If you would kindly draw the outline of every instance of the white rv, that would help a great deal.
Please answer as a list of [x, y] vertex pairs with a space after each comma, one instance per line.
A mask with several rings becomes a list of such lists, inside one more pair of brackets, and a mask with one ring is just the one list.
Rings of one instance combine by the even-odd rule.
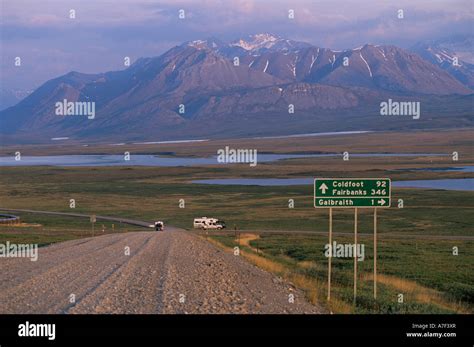
[[220, 230], [225, 228], [226, 226], [224, 221], [219, 220], [215, 218], [202, 217], [200, 218], [195, 218], [194, 221], [193, 226], [194, 228], [206, 230], [211, 229], [215, 229]]

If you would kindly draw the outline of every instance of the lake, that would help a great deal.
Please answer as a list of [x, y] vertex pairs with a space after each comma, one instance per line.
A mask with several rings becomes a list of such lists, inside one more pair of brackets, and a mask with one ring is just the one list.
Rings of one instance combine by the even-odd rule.
[[[192, 183], [201, 184], [232, 185], [247, 185], [270, 186], [313, 185], [314, 178], [290, 178], [286, 179], [264, 178], [237, 178], [233, 179], [218, 179], [198, 180], [192, 181]], [[392, 187], [426, 188], [434, 189], [451, 190], [474, 191], [474, 178], [467, 178], [465, 179], [449, 179], [427, 180], [399, 181], [392, 182]]]
[[[170, 167], [185, 166], [208, 165], [233, 165], [217, 162], [217, 156], [197, 158], [187, 157], [165, 157], [153, 155], [132, 154], [129, 161], [125, 161], [123, 155], [67, 155], [45, 156], [22, 156], [21, 160], [17, 161], [14, 156], [0, 157], [0, 166], [39, 166], [43, 165], [58, 166], [74, 166], [78, 167], [85, 166], [155, 166]], [[270, 162], [287, 159], [330, 157], [342, 156], [342, 153], [290, 154], [275, 154], [259, 153], [257, 157], [259, 163]], [[449, 154], [433, 153], [371, 153], [357, 154], [350, 154], [351, 157], [406, 157], [429, 156], [446, 156]]]
[[442, 172], [451, 172], [455, 171], [468, 172], [474, 172], [474, 167], [473, 165], [470, 165], [466, 166], [447, 167], [435, 168], [414, 168], [402, 169], [398, 171], [408, 171], [406, 170], [413, 171], [421, 171]]

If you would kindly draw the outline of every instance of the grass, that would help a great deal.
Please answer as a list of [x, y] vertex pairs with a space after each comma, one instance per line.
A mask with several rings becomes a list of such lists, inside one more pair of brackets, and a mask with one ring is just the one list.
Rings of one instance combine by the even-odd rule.
[[[355, 158], [346, 163], [339, 158], [306, 158], [259, 164], [255, 169], [245, 165], [196, 167], [0, 167], [0, 207], [57, 211], [118, 216], [151, 221], [158, 219], [179, 227], [191, 229], [193, 217], [212, 216], [225, 220], [230, 229], [244, 230], [247, 235], [241, 238], [242, 255], [256, 265], [286, 278], [304, 290], [309, 300], [325, 305], [328, 311], [343, 313], [358, 312], [403, 313], [462, 313], [473, 310], [474, 240], [429, 239], [428, 235], [473, 237], [474, 213], [474, 193], [423, 189], [392, 189], [392, 208], [378, 211], [379, 248], [379, 298], [374, 302], [372, 295], [372, 277], [371, 238], [363, 236], [372, 232], [372, 211], [360, 209], [359, 222], [360, 239], [366, 246], [366, 259], [361, 262], [357, 306], [352, 306], [352, 273], [353, 263], [351, 259], [333, 259], [333, 290], [331, 304], [326, 304], [327, 260], [323, 254], [328, 224], [327, 210], [313, 208], [312, 186], [267, 187], [253, 186], [220, 186], [189, 184], [196, 179], [244, 177], [388, 177], [397, 180], [455, 178], [474, 177], [474, 173], [460, 172], [410, 170], [416, 168], [470, 165], [474, 162], [472, 150], [472, 130], [465, 131], [368, 134], [352, 137], [332, 137], [291, 140], [234, 140], [231, 144], [222, 140], [199, 144], [168, 145], [157, 147], [147, 147], [148, 153], [161, 152], [189, 155], [215, 154], [216, 149], [228, 144], [238, 148], [258, 148], [259, 152], [341, 152], [345, 150], [364, 152], [410, 152], [451, 153], [455, 150], [461, 154], [459, 162], [453, 163], [449, 157]], [[88, 219], [30, 214], [21, 214], [23, 225], [18, 227], [0, 226], [0, 241], [48, 244], [92, 235]], [[351, 242], [352, 238], [339, 234], [353, 232], [353, 212], [349, 210], [334, 210], [334, 238], [339, 242]], [[105, 233], [137, 230], [131, 227], [100, 222], [96, 223], [96, 232], [101, 234], [104, 223]], [[235, 236], [222, 234], [208, 239], [230, 248], [235, 246]], [[252, 232], [261, 230], [295, 231], [279, 234], [264, 234], [257, 238]], [[55, 148], [50, 154], [77, 153], [78, 148]], [[45, 147], [25, 148], [23, 155], [45, 153]], [[91, 147], [85, 151], [105, 153], [106, 147]], [[69, 209], [69, 199], [76, 199], [76, 209]], [[288, 199], [295, 199], [295, 208], [288, 208]], [[459, 256], [452, 256], [453, 246], [459, 247]], [[397, 297], [403, 291], [404, 304], [398, 303]], [[398, 199], [404, 200], [404, 208], [397, 208]], [[179, 200], [184, 199], [186, 208], [179, 208]], [[303, 234], [296, 231], [309, 231], [322, 234]], [[414, 239], [410, 235], [422, 235]]]
[[[0, 179], [4, 183], [0, 188], [0, 205], [15, 208], [26, 208], [70, 212], [69, 199], [73, 198], [77, 201], [74, 212], [90, 214], [118, 215], [147, 220], [162, 219], [180, 227], [190, 228], [194, 217], [212, 215], [225, 220], [230, 228], [236, 227], [242, 230], [303, 230], [325, 232], [327, 228], [327, 211], [323, 209], [315, 210], [312, 205], [312, 186], [276, 187], [240, 186], [220, 186], [189, 184], [185, 182], [176, 182], [175, 170], [163, 168], [136, 168], [124, 171], [120, 168], [107, 168], [95, 170], [46, 168], [31, 167], [27, 170], [23, 168], [1, 168]], [[391, 232], [416, 234], [469, 235], [474, 221], [474, 195], [470, 192], [406, 189], [393, 189], [393, 206], [402, 198], [404, 202], [404, 209], [393, 208], [379, 211], [379, 233]], [[352, 212], [340, 210], [334, 217], [335, 232], [346, 232], [352, 230]], [[371, 211], [361, 209], [360, 231], [371, 231]], [[191, 171], [183, 168], [188, 177], [202, 174], [202, 170]], [[295, 209], [288, 208], [288, 199], [295, 199]], [[180, 198], [185, 200], [185, 208], [178, 208]], [[139, 209], [129, 208], [140, 205]], [[215, 174], [211, 169], [209, 175]]]
[[215, 155], [217, 150], [223, 148], [228, 145], [234, 148], [257, 148], [260, 153], [341, 153], [345, 151], [354, 152], [373, 152], [383, 153], [387, 152], [414, 153], [451, 153], [455, 150], [461, 154], [461, 159], [473, 158], [472, 143], [474, 132], [473, 128], [456, 129], [425, 131], [407, 131], [377, 132], [372, 133], [331, 136], [309, 137], [301, 137], [297, 139], [235, 139], [220, 139], [199, 143], [160, 144], [136, 145], [129, 143], [123, 146], [97, 145], [91, 145], [84, 147], [80, 144], [67, 142], [59, 145], [44, 145], [4, 146], [0, 147], [0, 155], [13, 155], [18, 150], [24, 155], [95, 154], [123, 154], [125, 150], [133, 154], [152, 154], [184, 156], [206, 156]]
[[[0, 243], [4, 243], [9, 240], [12, 243], [34, 243], [43, 246], [58, 242], [93, 236], [91, 224], [87, 218], [82, 219], [69, 217], [22, 213], [22, 224], [14, 226], [0, 225]], [[143, 231], [142, 229], [124, 224], [113, 222], [98, 221], [94, 227], [94, 236], [120, 232]]]
[[[222, 246], [231, 249], [236, 246], [241, 247], [243, 256], [254, 264], [279, 276], [284, 277], [303, 290], [310, 301], [316, 304], [321, 304], [329, 311], [336, 313], [468, 313], [474, 312], [474, 287], [470, 280], [474, 263], [474, 242], [463, 242], [465, 256], [453, 256], [451, 250], [454, 241], [442, 241], [418, 240], [416, 245], [409, 245], [402, 240], [381, 240], [378, 245], [378, 300], [373, 300], [373, 259], [370, 240], [366, 238], [358, 241], [365, 245], [365, 260], [358, 263], [358, 291], [357, 304], [353, 307], [353, 259], [333, 258], [332, 285], [332, 295], [331, 302], [327, 304], [327, 259], [324, 255], [324, 244], [328, 241], [324, 237], [312, 235], [270, 234], [258, 238], [247, 235], [238, 240], [233, 234], [212, 236], [213, 240]], [[349, 243], [351, 239], [339, 236], [336, 242]], [[403, 303], [398, 302], [398, 294], [403, 294]], [[439, 254], [444, 254], [440, 259]]]

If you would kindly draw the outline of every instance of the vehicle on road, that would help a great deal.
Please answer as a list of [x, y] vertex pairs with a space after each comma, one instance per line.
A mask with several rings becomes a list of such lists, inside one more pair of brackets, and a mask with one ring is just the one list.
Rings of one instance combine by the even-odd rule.
[[156, 232], [157, 231], [163, 231], [164, 229], [164, 223], [161, 221], [156, 221], [154, 224]]
[[193, 226], [194, 228], [206, 230], [211, 229], [215, 229], [220, 230], [226, 228], [226, 226], [225, 222], [216, 218], [202, 217], [200, 218], [195, 218], [194, 221]]

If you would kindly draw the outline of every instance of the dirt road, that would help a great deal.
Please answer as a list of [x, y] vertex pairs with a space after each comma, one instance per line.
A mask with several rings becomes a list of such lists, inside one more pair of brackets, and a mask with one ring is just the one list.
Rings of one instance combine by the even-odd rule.
[[[38, 260], [34, 262], [27, 258], [0, 258], [0, 313], [321, 313], [320, 309], [308, 303], [301, 292], [292, 286], [277, 279], [272, 275], [248, 263], [240, 257], [220, 250], [196, 236], [175, 229], [171, 231], [112, 234], [91, 238], [69, 241], [38, 249]], [[294, 304], [289, 300], [294, 295]]]
[[[41, 214], [57, 216], [63, 216], [81, 218], [85, 218], [89, 219], [92, 215], [76, 213], [64, 212], [46, 211], [42, 211], [27, 209], [15, 209], [1, 208], [0, 206], [0, 211], [27, 213]], [[147, 228], [152, 227], [151, 222], [144, 221], [125, 218], [119, 217], [113, 217], [107, 216], [95, 215], [96, 220], [100, 220], [113, 221]]]

